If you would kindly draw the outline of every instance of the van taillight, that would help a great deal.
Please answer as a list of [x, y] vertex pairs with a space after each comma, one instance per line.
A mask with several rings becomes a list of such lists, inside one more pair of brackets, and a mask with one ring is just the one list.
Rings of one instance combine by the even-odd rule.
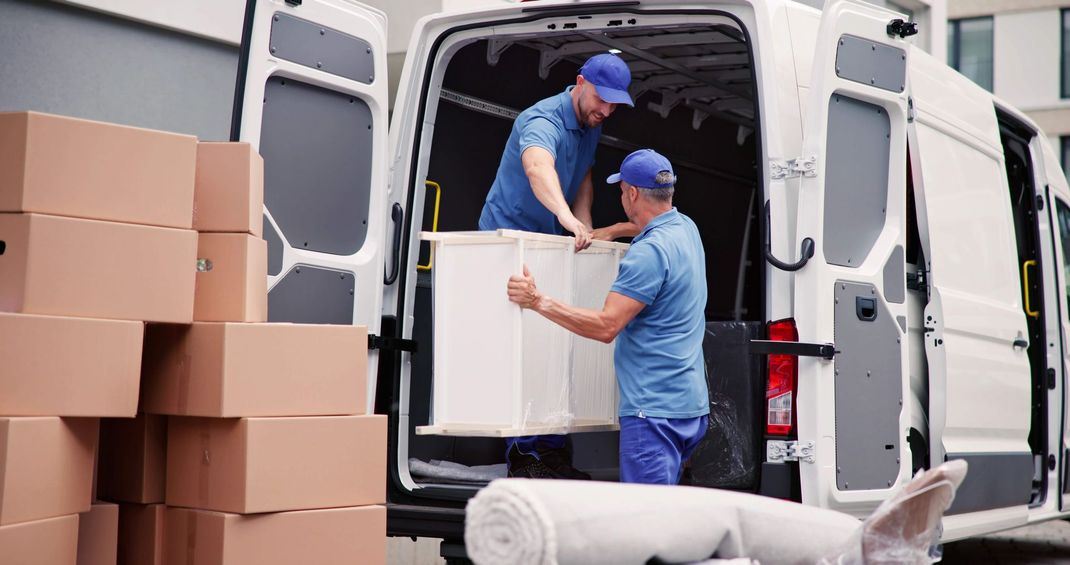
[[[771, 354], [768, 357], [768, 377], [766, 395], [767, 412], [766, 434], [777, 436], [786, 436], [792, 433], [795, 404], [795, 393], [798, 371], [798, 357], [793, 355]], [[772, 341], [798, 341], [798, 334], [794, 320], [787, 319], [768, 323], [768, 339]]]

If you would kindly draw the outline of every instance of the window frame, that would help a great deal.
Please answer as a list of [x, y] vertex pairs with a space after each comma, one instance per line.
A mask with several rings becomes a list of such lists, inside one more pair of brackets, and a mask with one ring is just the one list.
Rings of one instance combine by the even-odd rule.
[[1067, 54], [1068, 40], [1070, 40], [1070, 34], [1067, 33], [1067, 18], [1070, 13], [1070, 8], [1061, 8], [1060, 14], [1060, 98], [1065, 99], [1070, 98], [1070, 89], [1067, 84], [1068, 79], [1066, 66], [1069, 61]]
[[991, 63], [990, 73], [992, 82], [987, 86], [979, 84], [971, 77], [966, 76], [983, 88], [990, 92], [994, 92], [994, 80], [995, 76], [994, 69], [995, 47], [994, 34], [995, 28], [993, 15], [962, 18], [952, 19], [947, 20], [948, 54], [948, 64], [957, 71], [961, 73], [962, 34], [961, 27], [962, 22], [979, 21], [986, 20], [990, 22], [992, 35], [991, 40], [991, 50], [993, 55]]
[[[1065, 210], [1070, 216], [1070, 204], [1065, 199], [1058, 195], [1052, 193], [1051, 198], [1053, 202], [1053, 218], [1055, 223], [1053, 233], [1058, 242], [1062, 257], [1061, 263], [1057, 272], [1061, 294], [1066, 297], [1068, 306], [1070, 303], [1070, 282], [1068, 278], [1067, 268], [1070, 264], [1070, 246], [1068, 246], [1068, 240], [1063, 238], [1062, 227], [1062, 215]], [[1060, 324], [1070, 324], [1070, 309], [1062, 312]]]

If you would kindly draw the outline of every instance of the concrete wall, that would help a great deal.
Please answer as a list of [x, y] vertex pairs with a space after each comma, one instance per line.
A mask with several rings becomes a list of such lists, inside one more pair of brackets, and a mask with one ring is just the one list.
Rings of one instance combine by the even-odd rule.
[[228, 139], [238, 56], [238, 46], [156, 27], [65, 4], [23, 0], [0, 0], [0, 95], [0, 110], [34, 110], [197, 135], [206, 140]]
[[1005, 13], [994, 16], [993, 24], [993, 88], [995, 94], [1024, 110], [1034, 109], [1055, 103], [1060, 97], [1060, 14], [1058, 9]]
[[68, 4], [75, 5], [145, 23], [150, 25], [235, 45], [240, 43], [245, 4], [245, 0], [183, 0], [179, 3], [165, 0], [57, 0]]

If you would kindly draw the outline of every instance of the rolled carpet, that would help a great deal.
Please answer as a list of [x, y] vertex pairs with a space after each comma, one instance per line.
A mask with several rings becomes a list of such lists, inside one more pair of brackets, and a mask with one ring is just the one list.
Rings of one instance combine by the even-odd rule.
[[504, 479], [493, 482], [468, 502], [465, 537], [468, 555], [476, 564], [557, 565], [642, 565], [653, 559], [666, 563], [688, 563], [716, 557], [722, 559], [747, 558], [770, 564], [813, 564], [829, 554], [830, 549], [849, 543], [862, 522], [842, 513], [754, 495], [703, 488], [552, 480]]

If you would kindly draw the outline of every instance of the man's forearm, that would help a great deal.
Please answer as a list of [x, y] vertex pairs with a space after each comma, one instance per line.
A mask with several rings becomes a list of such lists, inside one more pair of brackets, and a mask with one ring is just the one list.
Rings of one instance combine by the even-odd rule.
[[604, 312], [567, 305], [547, 296], [543, 296], [538, 299], [532, 310], [572, 332], [580, 336], [606, 343], [611, 342], [619, 332], [621, 328], [616, 328], [604, 314]]
[[613, 239], [624, 237], [635, 237], [640, 231], [637, 225], [631, 222], [621, 222], [612, 226], [613, 230]]
[[526, 168], [525, 172], [535, 196], [550, 212], [559, 217], [565, 211], [572, 213], [565, 199], [555, 171], [551, 164], [538, 163]]

